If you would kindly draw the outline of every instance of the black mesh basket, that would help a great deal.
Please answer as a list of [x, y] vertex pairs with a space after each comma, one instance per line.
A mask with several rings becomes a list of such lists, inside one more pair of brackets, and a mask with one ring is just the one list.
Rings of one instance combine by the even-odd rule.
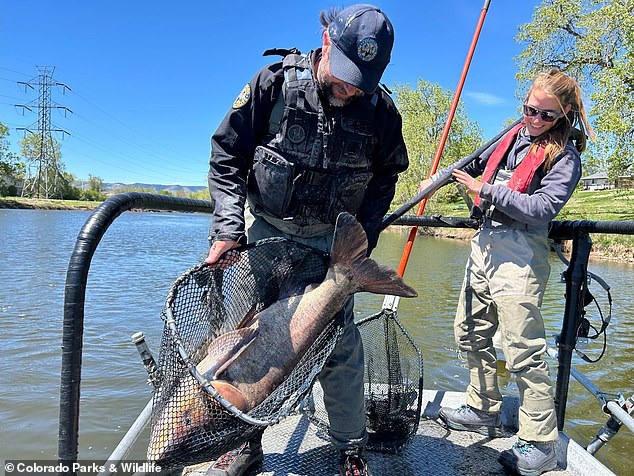
[[271, 238], [246, 246], [234, 255], [236, 262], [224, 270], [212, 269], [205, 265], [196, 266], [177, 279], [169, 293], [161, 315], [165, 322], [158, 365], [160, 384], [154, 394], [148, 459], [157, 462], [164, 468], [180, 467], [214, 459], [225, 452], [236, 447], [265, 426], [277, 423], [292, 412], [306, 395], [340, 337], [342, 323], [337, 319], [332, 320], [291, 373], [266, 399], [245, 414], [222, 397], [196, 367], [206, 355], [210, 343], [220, 335], [233, 330], [243, 322], [280, 299], [323, 280], [328, 267], [328, 256], [318, 250], [280, 238]]
[[[369, 435], [367, 449], [387, 453], [399, 453], [416, 433], [420, 419], [423, 388], [423, 367], [422, 354], [393, 311], [383, 310], [362, 320], [357, 323], [363, 341], [365, 360], [365, 376], [364, 380], [367, 430]], [[302, 409], [312, 422], [322, 429], [321, 435], [325, 438], [329, 426], [327, 413], [323, 404], [323, 392], [317, 383], [303, 403]]]

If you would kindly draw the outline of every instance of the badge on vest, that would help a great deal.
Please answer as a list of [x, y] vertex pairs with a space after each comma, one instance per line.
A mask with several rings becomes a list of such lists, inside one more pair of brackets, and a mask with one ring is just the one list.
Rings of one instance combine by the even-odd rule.
[[251, 96], [251, 90], [250, 85], [251, 84], [247, 83], [242, 90], [238, 96], [235, 100], [233, 104], [233, 109], [237, 109], [247, 104]]
[[288, 138], [292, 143], [297, 144], [303, 142], [306, 136], [306, 132], [304, 128], [298, 124], [294, 124], [288, 129], [286, 134]]

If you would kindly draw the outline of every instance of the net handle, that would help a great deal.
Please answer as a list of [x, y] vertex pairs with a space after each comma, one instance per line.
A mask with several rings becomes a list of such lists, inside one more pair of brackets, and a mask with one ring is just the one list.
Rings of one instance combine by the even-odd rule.
[[[489, 5], [490, 0], [485, 0], [479, 18], [463, 68], [458, 85], [451, 104], [449, 114], [444, 126], [441, 136], [440, 142], [437, 149], [427, 177], [431, 177], [436, 171], [438, 167], [455, 113], [469, 68]], [[399, 276], [403, 277], [411, 252], [418, 228], [417, 226], [413, 226], [410, 231], [409, 237], [402, 255], [397, 272]], [[421, 216], [425, 208], [428, 197], [424, 197], [420, 203], [416, 213], [417, 216]]]

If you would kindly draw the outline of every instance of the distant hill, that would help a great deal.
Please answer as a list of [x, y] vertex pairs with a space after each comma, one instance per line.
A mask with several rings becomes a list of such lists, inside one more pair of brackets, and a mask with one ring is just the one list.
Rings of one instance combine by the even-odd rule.
[[167, 191], [172, 194], [176, 194], [182, 192], [187, 195], [193, 193], [207, 190], [208, 187], [204, 186], [194, 186], [172, 185], [137, 183], [128, 184], [120, 183], [103, 183], [103, 191], [105, 194], [109, 194], [132, 189], [154, 190], [154, 192], [158, 193], [162, 191]]

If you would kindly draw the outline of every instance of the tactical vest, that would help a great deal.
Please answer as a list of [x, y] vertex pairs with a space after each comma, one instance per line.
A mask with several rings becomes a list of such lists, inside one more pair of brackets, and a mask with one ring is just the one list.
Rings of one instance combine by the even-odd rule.
[[268, 133], [262, 144], [256, 148], [253, 166], [248, 178], [248, 198], [252, 211], [279, 226], [282, 222], [291, 226], [293, 234], [301, 234], [298, 230], [305, 229], [308, 233], [332, 227], [339, 212], [357, 213], [364, 197], [366, 187], [371, 178], [371, 157], [377, 142], [377, 134], [374, 127], [374, 114], [379, 94], [358, 98], [344, 108], [335, 108], [332, 117], [327, 117], [323, 109], [312, 73], [309, 55], [288, 54], [283, 61], [284, 80], [280, 98], [274, 107]]

